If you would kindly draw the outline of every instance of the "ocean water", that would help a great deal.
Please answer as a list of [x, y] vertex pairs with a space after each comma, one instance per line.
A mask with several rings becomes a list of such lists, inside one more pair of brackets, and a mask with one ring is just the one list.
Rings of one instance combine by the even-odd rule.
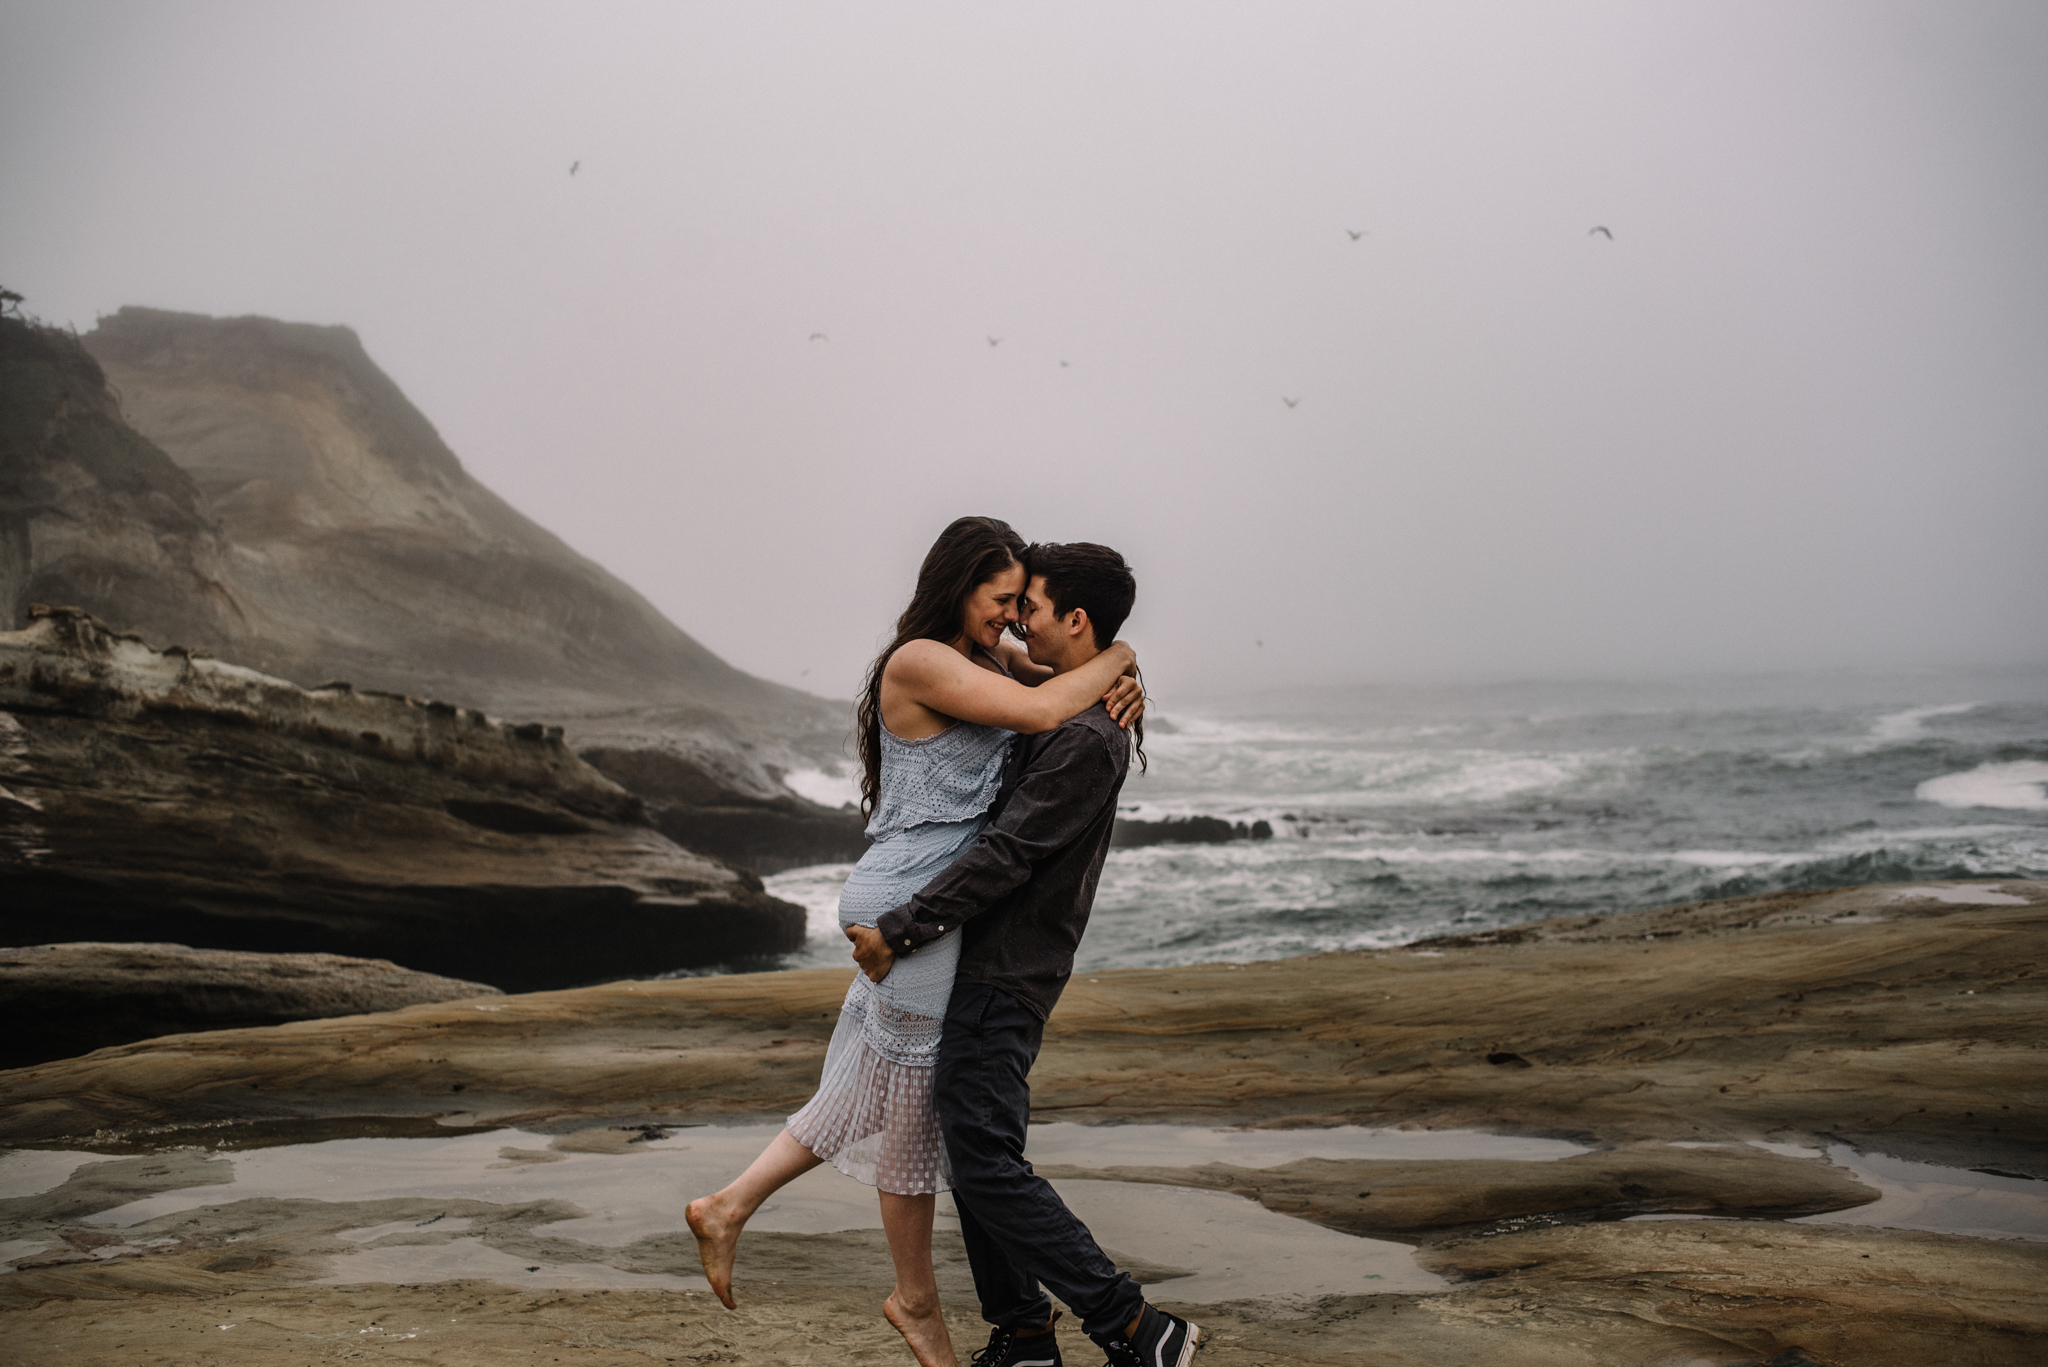
[[[1750, 679], [1696, 684], [1537, 684], [1330, 691], [1160, 709], [1147, 741], [1150, 772], [1127, 781], [1121, 813], [1145, 820], [1200, 814], [1273, 824], [1273, 839], [1112, 851], [1078, 967], [1162, 966], [1396, 945], [1429, 935], [1778, 890], [1949, 878], [2048, 877], [2048, 670], [2035, 673]], [[788, 966], [846, 963], [832, 908], [849, 865], [794, 870], [767, 880], [771, 891], [811, 909], [812, 941]]]

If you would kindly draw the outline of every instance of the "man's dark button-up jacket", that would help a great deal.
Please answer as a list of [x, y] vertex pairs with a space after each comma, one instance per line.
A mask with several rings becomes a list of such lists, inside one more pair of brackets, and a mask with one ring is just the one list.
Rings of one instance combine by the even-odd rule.
[[956, 981], [988, 984], [1011, 994], [1042, 1018], [1048, 1016], [1071, 974], [1075, 952], [1086, 926], [1110, 840], [1117, 798], [1130, 763], [1130, 737], [1099, 703], [1049, 732], [1021, 739], [1014, 745], [989, 825], [964, 854], [906, 904], [881, 915], [876, 926], [897, 956], [908, 955], [954, 928], [965, 928]]

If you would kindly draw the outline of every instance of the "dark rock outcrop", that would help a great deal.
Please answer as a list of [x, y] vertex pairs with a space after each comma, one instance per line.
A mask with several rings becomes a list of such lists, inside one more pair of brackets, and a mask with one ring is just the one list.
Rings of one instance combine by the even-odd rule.
[[405, 969], [389, 962], [322, 954], [276, 954], [198, 949], [176, 944], [87, 942], [0, 949], [0, 1069], [82, 1055], [102, 1047], [197, 1030], [241, 1028], [398, 1009], [409, 1005], [502, 995], [495, 987]]
[[659, 830], [683, 846], [771, 874], [803, 865], [857, 861], [867, 849], [863, 820], [851, 809], [830, 809], [794, 796], [761, 797], [732, 788], [684, 757], [654, 748], [636, 749], [599, 746], [580, 750], [581, 758], [644, 800], [650, 818]]
[[575, 757], [556, 728], [495, 722], [474, 710], [337, 684], [312, 690], [174, 647], [160, 652], [75, 610], [43, 610], [26, 630], [0, 635], [0, 936], [14, 945], [58, 940], [175, 941], [211, 948], [356, 954], [520, 991], [556, 987], [795, 949], [804, 939], [802, 909], [766, 896], [755, 875], [682, 849], [650, 827], [640, 801]]
[[1112, 845], [1116, 847], [1141, 847], [1161, 844], [1222, 843], [1240, 839], [1268, 839], [1274, 834], [1270, 823], [1262, 819], [1249, 824], [1242, 821], [1232, 823], [1220, 818], [1199, 815], [1150, 821], [1118, 817], [1112, 832]]

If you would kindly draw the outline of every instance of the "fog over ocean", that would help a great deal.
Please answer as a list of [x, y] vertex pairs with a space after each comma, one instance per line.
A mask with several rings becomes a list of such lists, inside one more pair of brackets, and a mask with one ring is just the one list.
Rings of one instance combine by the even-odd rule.
[[[1147, 740], [1152, 770], [1127, 782], [1121, 809], [1139, 820], [1198, 814], [1272, 823], [1273, 839], [1113, 850], [1077, 968], [1169, 965], [1387, 946], [1445, 933], [1777, 890], [1972, 877], [2048, 877], [2048, 678], [2007, 674], [1897, 677], [1814, 676], [1688, 684], [1548, 684], [1388, 688], [1268, 697], [1165, 713]], [[832, 908], [848, 865], [793, 870], [766, 880], [771, 891], [811, 909], [812, 942], [776, 967], [843, 964]]]

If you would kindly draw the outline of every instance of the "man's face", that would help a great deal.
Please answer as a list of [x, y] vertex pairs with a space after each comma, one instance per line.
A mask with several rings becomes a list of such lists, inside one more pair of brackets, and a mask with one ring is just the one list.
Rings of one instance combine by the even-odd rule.
[[1073, 613], [1064, 618], [1057, 615], [1046, 588], [1044, 575], [1033, 575], [1030, 580], [1018, 608], [1020, 623], [1030, 658], [1040, 665], [1055, 666], [1060, 662], [1072, 639]]

